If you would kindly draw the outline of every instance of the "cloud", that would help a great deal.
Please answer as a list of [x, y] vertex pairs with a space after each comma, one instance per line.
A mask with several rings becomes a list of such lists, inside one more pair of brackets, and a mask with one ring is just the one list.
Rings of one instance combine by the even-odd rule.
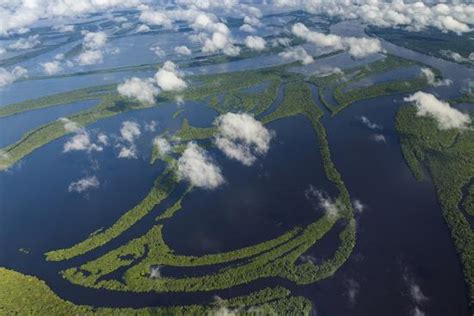
[[78, 123], [71, 120], [67, 118], [63, 117], [62, 117], [58, 120], [64, 124], [64, 129], [68, 132], [76, 132], [80, 130], [81, 128], [81, 127]]
[[375, 53], [382, 52], [382, 47], [380, 41], [377, 39], [369, 38], [343, 37], [332, 34], [326, 34], [319, 32], [309, 30], [303, 23], [295, 23], [292, 28], [292, 32], [294, 35], [314, 44], [319, 47], [329, 47], [333, 49], [348, 49], [350, 55], [356, 58], [362, 58]]
[[92, 142], [91, 142], [89, 133], [84, 130], [80, 130], [64, 144], [63, 151], [65, 153], [72, 151], [84, 151], [88, 152], [97, 151], [102, 151], [104, 148]]
[[469, 26], [473, 24], [474, 18], [474, 6], [469, 3], [464, 3], [457, 1], [450, 3], [441, 3], [434, 5], [420, 1], [393, 1], [369, 0], [350, 1], [342, 0], [327, 1], [317, 0], [313, 1], [299, 0], [274, 0], [273, 3], [278, 6], [288, 6], [303, 9], [311, 13], [320, 14], [326, 14], [344, 19], [359, 19], [365, 23], [382, 27], [403, 27], [409, 30], [418, 31], [430, 27], [434, 27], [442, 31], [452, 31], [458, 34], [472, 30]]
[[287, 49], [287, 50], [280, 53], [278, 55], [284, 59], [289, 60], [299, 61], [306, 65], [314, 62], [314, 60], [312, 56], [308, 54], [306, 50], [302, 47], [300, 46], [296, 46], [298, 47]]
[[258, 156], [263, 156], [268, 152], [271, 139], [272, 139], [272, 133], [262, 125], [262, 123], [245, 113], [240, 114], [232, 113], [227, 113], [220, 116], [213, 122], [217, 129], [217, 133], [214, 141], [217, 147], [228, 157], [239, 161], [243, 164], [249, 166], [255, 162]]
[[325, 211], [325, 213], [332, 217], [337, 217], [341, 211], [343, 207], [339, 202], [332, 199], [324, 192], [315, 188], [313, 185], [310, 185], [308, 189], [305, 192], [305, 196], [308, 201], [312, 204], [315, 209], [321, 209]]
[[184, 46], [178, 46], [174, 48], [175, 53], [180, 54], [178, 55], [183, 55], [188, 56], [192, 54], [191, 50], [186, 46], [182, 45]]
[[261, 37], [257, 36], [247, 36], [244, 41], [245, 44], [249, 49], [257, 51], [261, 51], [265, 49], [266, 45], [266, 41]]
[[366, 208], [366, 207], [360, 200], [356, 199], [352, 202], [355, 212], [360, 213], [362, 213]]
[[53, 26], [53, 29], [57, 31], [62, 33], [66, 33], [73, 32], [75, 30], [75, 26], [73, 25], [61, 25], [57, 26]]
[[437, 121], [439, 129], [443, 130], [452, 129], [464, 129], [468, 127], [471, 122], [470, 116], [450, 106], [449, 103], [439, 100], [432, 94], [419, 91], [408, 97], [404, 98], [404, 101], [409, 102], [413, 102], [417, 108], [417, 116], [432, 117]]
[[109, 142], [109, 140], [108, 136], [103, 133], [99, 133], [97, 136], [97, 139], [99, 143], [105, 146], [107, 146]]
[[139, 18], [140, 20], [141, 21], [150, 25], [161, 26], [168, 29], [172, 28], [173, 22], [173, 21], [166, 13], [158, 11], [155, 11], [151, 9], [147, 8], [146, 10], [142, 11]]
[[24, 68], [20, 66], [16, 66], [10, 71], [9, 71], [2, 67], [0, 67], [0, 87], [4, 87], [11, 84], [17, 80], [21, 78], [26, 77], [28, 73], [27, 69]]
[[170, 61], [166, 61], [162, 67], [155, 75], [155, 80], [158, 86], [164, 91], [180, 91], [187, 87], [186, 82], [182, 78], [183, 75], [179, 72], [177, 67], [174, 63]]
[[117, 86], [117, 90], [120, 95], [130, 98], [134, 98], [143, 103], [148, 104], [155, 104], [155, 97], [160, 93], [160, 89], [154, 85], [153, 79], [140, 79], [136, 77], [131, 78], [126, 80], [122, 83]]
[[97, 188], [100, 186], [100, 182], [96, 176], [90, 176], [78, 180], [69, 184], [68, 191], [70, 192], [74, 192], [81, 193], [85, 191], [90, 189]]
[[151, 30], [149, 26], [145, 24], [141, 24], [137, 27], [136, 32], [139, 33], [145, 33], [150, 31]]
[[30, 49], [35, 47], [41, 43], [38, 38], [40, 36], [36, 35], [32, 35], [27, 38], [21, 38], [16, 41], [8, 46], [9, 49], [14, 50], [21, 50]]
[[154, 265], [150, 266], [150, 278], [153, 279], [157, 279], [161, 278], [161, 266], [157, 265]]
[[353, 305], [356, 303], [356, 300], [360, 290], [360, 284], [355, 280], [351, 278], [346, 280], [345, 285], [346, 285], [349, 302], [352, 306]]
[[429, 68], [428, 68], [424, 67], [426, 68], [421, 68], [421, 73], [426, 79], [428, 83], [429, 84], [436, 87], [441, 86], [448, 86], [452, 84], [452, 80], [448, 79], [441, 80], [436, 78], [436, 77], [433, 71]]
[[408, 289], [408, 293], [411, 300], [413, 304], [412, 311], [412, 315], [421, 316], [425, 315], [421, 308], [422, 306], [426, 304], [429, 300], [421, 290], [421, 286], [417, 283], [415, 279], [408, 270], [408, 267], [404, 267], [404, 271], [402, 276], [405, 283]]
[[62, 71], [62, 67], [59, 61], [57, 60], [53, 61], [44, 63], [41, 63], [43, 70], [46, 74], [51, 75], [55, 74], [61, 71]]
[[91, 65], [98, 64], [103, 62], [103, 55], [102, 51], [98, 50], [87, 50], [83, 52], [76, 58], [76, 60], [79, 64], [80, 65]]
[[133, 145], [132, 145], [128, 147], [126, 146], [119, 146], [120, 150], [118, 156], [118, 158], [133, 159], [131, 158], [135, 159], [137, 158], [137, 154], [136, 147]]
[[371, 139], [378, 143], [384, 143], [384, 145], [387, 141], [386, 142], [386, 137], [382, 134], [377, 134], [379, 133], [371, 135]]
[[248, 24], [244, 24], [238, 29], [241, 30], [243, 32], [251, 33], [255, 33], [256, 31], [256, 29], [250, 25]]
[[384, 128], [380, 125], [372, 122], [365, 116], [360, 116], [360, 121], [366, 126], [370, 129], [375, 130], [381, 130]]
[[138, 123], [130, 121], [123, 121], [122, 124], [120, 131], [121, 137], [124, 140], [130, 143], [134, 143], [135, 140], [141, 135], [140, 126]]
[[92, 1], [47, 0], [39, 2], [35, 1], [17, 0], [19, 1], [3, 1], [0, 5], [0, 34], [5, 35], [20, 31], [25, 28], [30, 26], [41, 19], [50, 19], [76, 17], [92, 13], [115, 9], [134, 8], [141, 4], [142, 0], [114, 0]]
[[104, 47], [107, 41], [107, 35], [106, 33], [102, 31], [96, 32], [87, 32], [87, 31], [83, 33], [84, 36], [83, 41], [83, 45], [84, 49], [89, 50], [95, 50], [100, 49]]
[[167, 54], [158, 46], [153, 46], [149, 48], [151, 49], [150, 50], [155, 53], [156, 56], [160, 58], [164, 57]]
[[157, 148], [160, 155], [167, 155], [171, 150], [172, 149], [171, 145], [168, 141], [168, 140], [162, 137], [155, 137], [155, 139], [153, 141], [153, 145]]
[[145, 123], [144, 127], [145, 131], [151, 132], [155, 132], [158, 125], [157, 121], [153, 120], [152, 120], [148, 122], [145, 122]]
[[180, 179], [185, 180], [192, 184], [194, 186], [206, 189], [214, 189], [223, 184], [225, 181], [222, 175], [220, 167], [214, 163], [214, 162], [209, 156], [206, 151], [193, 142], [189, 142], [184, 152], [178, 161], [178, 165], [177, 174]]

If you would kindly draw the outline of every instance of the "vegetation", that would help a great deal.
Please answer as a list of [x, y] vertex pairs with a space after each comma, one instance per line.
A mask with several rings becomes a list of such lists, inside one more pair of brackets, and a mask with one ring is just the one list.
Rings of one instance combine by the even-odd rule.
[[169, 171], [164, 173], [161, 177], [157, 179], [154, 186], [147, 195], [140, 203], [120, 217], [110, 228], [91, 235], [83, 241], [69, 248], [56, 250], [46, 253], [46, 259], [52, 261], [57, 261], [66, 260], [78, 256], [105, 244], [118, 236], [129, 228], [153, 209], [157, 205], [171, 193], [175, 186], [175, 179], [174, 174], [169, 175]]
[[474, 133], [473, 129], [463, 130], [452, 129], [448, 130], [439, 130], [435, 120], [431, 118], [416, 116], [416, 108], [409, 106], [401, 108], [397, 116], [396, 125], [397, 130], [400, 135], [404, 157], [415, 176], [419, 179], [424, 177], [424, 167], [433, 180], [444, 217], [450, 229], [452, 237], [462, 261], [466, 281], [470, 291], [470, 304], [474, 307], [474, 233], [468, 220], [459, 206], [463, 198], [463, 188], [471, 183], [474, 173]]
[[0, 268], [0, 314], [5, 315], [197, 315], [212, 314], [229, 309], [239, 313], [239, 315], [252, 315], [258, 313], [267, 315], [276, 313], [309, 315], [311, 311], [311, 303], [302, 297], [296, 297], [290, 296], [290, 291], [282, 287], [268, 288], [244, 296], [240, 296], [229, 299], [219, 299], [218, 304], [177, 306], [163, 307], [152, 307], [136, 309], [127, 308], [94, 307], [86, 305], [77, 305], [69, 301], [61, 299], [51, 290], [45, 282], [33, 276], [29, 276], [4, 268]]
[[[425, 77], [421, 74], [415, 78], [407, 80], [397, 80], [378, 83], [362, 88], [347, 89], [349, 85], [362, 79], [398, 68], [422, 64], [416, 62], [391, 55], [370, 64], [369, 65], [351, 68], [342, 73], [336, 73], [324, 76], [310, 76], [309, 81], [315, 84], [319, 87], [319, 97], [321, 101], [334, 115], [354, 102], [383, 95], [389, 95], [398, 93], [418, 90], [426, 86], [428, 83]], [[332, 104], [325, 98], [324, 93], [327, 89], [332, 90], [332, 94], [337, 104]], [[438, 79], [441, 77], [440, 73], [437, 69], [431, 68]]]

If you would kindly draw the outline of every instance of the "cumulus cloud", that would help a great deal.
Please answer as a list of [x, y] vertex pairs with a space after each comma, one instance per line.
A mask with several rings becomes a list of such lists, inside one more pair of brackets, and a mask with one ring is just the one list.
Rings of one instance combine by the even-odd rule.
[[419, 116], [432, 117], [437, 121], [439, 129], [445, 130], [450, 129], [464, 129], [468, 127], [471, 122], [470, 116], [450, 106], [449, 103], [441, 101], [431, 94], [419, 91], [403, 100], [407, 102], [413, 102], [417, 108], [417, 115]]
[[155, 139], [153, 141], [153, 145], [157, 148], [160, 155], [166, 155], [171, 151], [172, 147], [168, 140], [162, 137], [155, 137]]
[[155, 53], [156, 56], [160, 58], [164, 57], [167, 54], [158, 46], [153, 46], [149, 48], [151, 49], [150, 50]]
[[145, 131], [151, 132], [155, 132], [158, 125], [157, 121], [153, 120], [152, 120], [148, 122], [145, 122], [144, 127]]
[[145, 33], [150, 31], [151, 30], [149, 26], [145, 24], [141, 24], [137, 27], [136, 32], [139, 33]]
[[377, 133], [372, 135], [371, 134], [371, 139], [378, 143], [383, 143], [384, 145], [387, 141], [385, 135]]
[[99, 133], [97, 136], [97, 139], [99, 143], [105, 146], [107, 146], [109, 142], [109, 140], [108, 136], [103, 133]]
[[80, 66], [81, 65], [91, 65], [98, 64], [103, 62], [103, 55], [102, 51], [98, 50], [86, 50], [81, 53], [76, 59]]
[[351, 278], [346, 280], [345, 285], [346, 285], [349, 302], [352, 306], [353, 305], [356, 303], [357, 297], [359, 293], [360, 289], [360, 284], [355, 280]]
[[130, 121], [123, 121], [122, 124], [120, 131], [121, 137], [124, 140], [130, 143], [134, 143], [135, 140], [141, 135], [140, 126], [138, 123]]
[[188, 56], [192, 54], [191, 50], [186, 46], [182, 45], [184, 46], [178, 46], [174, 48], [175, 53], [180, 54], [178, 55], [183, 55]]
[[60, 62], [58, 60], [54, 60], [54, 61], [43, 63], [41, 63], [41, 66], [44, 72], [45, 73], [49, 75], [53, 75], [63, 70]]
[[256, 29], [255, 28], [248, 24], [243, 24], [239, 29], [243, 32], [251, 33], [255, 33], [256, 31]]
[[362, 123], [370, 129], [375, 130], [381, 130], [384, 128], [380, 125], [372, 122], [365, 116], [360, 116], [360, 118], [359, 118]]
[[178, 70], [177, 65], [170, 61], [166, 61], [163, 66], [155, 75], [155, 80], [158, 86], [164, 91], [180, 91], [187, 87], [186, 82], [182, 79], [183, 75]]
[[10, 71], [2, 67], [0, 67], [0, 87], [3, 87], [11, 84], [17, 80], [21, 78], [26, 77], [28, 73], [27, 69], [24, 68], [20, 66], [16, 66]]
[[383, 51], [380, 41], [378, 39], [368, 38], [344, 37], [332, 34], [326, 34], [319, 32], [309, 30], [303, 23], [295, 23], [292, 28], [292, 33], [297, 36], [319, 47], [329, 47], [333, 49], [347, 49], [350, 55], [356, 58], [362, 58], [375, 53]]
[[70, 192], [74, 192], [81, 193], [88, 190], [95, 188], [97, 188], [100, 186], [100, 182], [96, 176], [90, 176], [78, 180], [69, 184], [68, 191]]
[[148, 104], [155, 104], [155, 97], [160, 93], [160, 89], [154, 85], [153, 79], [142, 79], [135, 77], [131, 78], [126, 80], [122, 83], [117, 86], [117, 90], [120, 95], [130, 98], [134, 98], [143, 103]]
[[106, 33], [102, 31], [96, 32], [87, 32], [87, 31], [83, 33], [84, 36], [83, 41], [83, 45], [84, 49], [91, 50], [95, 50], [100, 49], [104, 47], [107, 41], [107, 35]]
[[258, 156], [264, 155], [268, 152], [271, 139], [273, 134], [257, 120], [248, 114], [244, 113], [239, 114], [235, 113], [227, 113], [220, 116], [215, 120], [214, 124], [217, 128], [217, 134], [214, 141], [217, 147], [228, 157], [239, 161], [243, 164], [249, 166], [255, 162]]
[[308, 189], [305, 192], [305, 196], [308, 201], [312, 204], [315, 209], [322, 209], [329, 216], [333, 217], [337, 217], [341, 211], [343, 207], [339, 202], [332, 199], [324, 192], [315, 188], [313, 185], [310, 185]]
[[429, 68], [425, 68], [427, 67], [421, 69], [421, 73], [426, 79], [428, 83], [429, 84], [436, 87], [441, 86], [448, 86], [452, 84], [452, 80], [448, 79], [441, 80], [436, 78], [436, 77], [433, 71]]
[[356, 213], [362, 213], [366, 208], [366, 207], [360, 200], [356, 199], [357, 200], [353, 200], [352, 205], [353, 203], [353, 207]]
[[314, 60], [312, 56], [308, 54], [306, 50], [303, 47], [299, 46], [298, 47], [287, 49], [287, 50], [280, 53], [279, 54], [280, 57], [287, 60], [299, 61], [303, 64], [306, 65], [314, 62]]
[[257, 51], [261, 51], [265, 49], [266, 47], [266, 41], [262, 37], [256, 36], [247, 36], [244, 41], [245, 44], [249, 49]]
[[141, 21], [150, 25], [160, 26], [168, 29], [172, 28], [173, 22], [173, 21], [166, 13], [159, 11], [155, 11], [149, 8], [145, 9], [147, 10], [142, 11], [139, 18], [140, 20]]
[[118, 158], [133, 159], [131, 158], [135, 159], [137, 158], [137, 154], [136, 147], [133, 145], [129, 145], [131, 146], [119, 146], [120, 150], [118, 156]]
[[187, 181], [194, 186], [206, 189], [214, 189], [223, 184], [225, 181], [220, 168], [210, 157], [206, 151], [193, 142], [189, 142], [185, 150], [179, 159], [177, 173], [179, 178]]
[[64, 129], [69, 132], [76, 132], [80, 130], [81, 128], [81, 127], [78, 123], [71, 120], [67, 118], [63, 117], [58, 120], [64, 124]]
[[9, 49], [14, 50], [21, 50], [30, 49], [35, 47], [41, 43], [38, 35], [32, 35], [26, 38], [21, 38], [16, 41], [8, 46]]
[[341, 0], [328, 1], [318, 0], [314, 1], [298, 0], [275, 0], [272, 2], [278, 6], [288, 6], [301, 8], [311, 13], [327, 14], [331, 16], [336, 16], [345, 19], [359, 19], [368, 24], [383, 27], [403, 27], [409, 30], [413, 30], [417, 31], [431, 26], [439, 29], [443, 31], [452, 31], [458, 34], [472, 30], [469, 26], [473, 24], [474, 18], [474, 6], [469, 3], [463, 3], [460, 1], [454, 1], [451, 3], [441, 3], [434, 5], [420, 1], [392, 1], [370, 0], [351, 1]]
[[73, 25], [61, 25], [57, 26], [53, 26], [53, 29], [57, 31], [62, 33], [66, 33], [73, 32], [75, 30], [75, 26]]
[[135, 8], [143, 1], [139, 0], [117, 0], [95, 1], [80, 1], [56, 0], [45, 0], [40, 2], [34, 1], [22, 1], [3, 1], [0, 5], [0, 34], [7, 35], [10, 33], [17, 32], [28, 27], [41, 19], [49, 19], [73, 17], [84, 15], [90, 13], [100, 12], [106, 10], [128, 8]]
[[63, 151], [65, 153], [72, 151], [84, 151], [88, 152], [97, 151], [102, 151], [104, 148], [96, 144], [91, 141], [90, 136], [88, 132], [84, 130], [80, 130], [64, 144]]

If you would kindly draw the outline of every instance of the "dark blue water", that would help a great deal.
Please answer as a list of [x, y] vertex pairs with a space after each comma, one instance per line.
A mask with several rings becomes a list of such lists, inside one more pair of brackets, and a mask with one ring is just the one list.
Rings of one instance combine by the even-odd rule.
[[91, 108], [99, 102], [98, 100], [86, 100], [88, 101], [83, 101], [66, 104], [43, 109], [34, 110], [6, 117], [0, 117], [0, 147], [4, 147], [17, 141], [23, 136], [23, 134], [42, 125], [77, 112]]

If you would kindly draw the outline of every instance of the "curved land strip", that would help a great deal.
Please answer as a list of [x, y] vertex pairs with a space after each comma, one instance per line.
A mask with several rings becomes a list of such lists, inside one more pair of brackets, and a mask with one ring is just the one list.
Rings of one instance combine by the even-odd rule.
[[474, 231], [459, 206], [463, 196], [463, 187], [469, 183], [474, 175], [474, 131], [470, 129], [460, 131], [455, 129], [449, 130], [439, 130], [436, 121], [431, 118], [417, 116], [415, 107], [406, 106], [401, 108], [397, 116], [396, 127], [399, 134], [405, 159], [415, 177], [419, 180], [423, 179], [426, 169], [432, 179], [435, 186], [444, 217], [450, 229], [453, 240], [462, 261], [465, 278], [469, 289], [470, 308], [474, 308]]
[[243, 315], [255, 315], [255, 313], [268, 314], [280, 313], [309, 315], [311, 311], [311, 304], [306, 298], [290, 296], [290, 291], [281, 287], [269, 288], [246, 295], [227, 299], [220, 299], [210, 306], [196, 305], [165, 307], [153, 307], [137, 309], [127, 308], [94, 307], [86, 305], [78, 305], [62, 299], [53, 292], [44, 281], [32, 276], [28, 276], [5, 268], [0, 268], [0, 313], [4, 315], [202, 315], [228, 311], [237, 312]]
[[[341, 111], [356, 101], [387, 95], [418, 90], [424, 87], [428, 84], [426, 77], [420, 74], [418, 77], [406, 80], [396, 80], [374, 84], [368, 87], [350, 89], [347, 92], [346, 89], [350, 84], [371, 76], [384, 73], [402, 67], [407, 67], [416, 65], [429, 67], [414, 61], [391, 55], [387, 55], [384, 59], [376, 61], [367, 65], [353, 68], [345, 70], [343, 74], [337, 73], [325, 76], [316, 75], [309, 78], [309, 81], [313, 83], [319, 87], [319, 97], [322, 103], [334, 115]], [[332, 90], [332, 95], [337, 104], [331, 104], [325, 97], [323, 92], [327, 89]], [[435, 74], [438, 80], [441, 77], [440, 72], [436, 69], [430, 68]]]

